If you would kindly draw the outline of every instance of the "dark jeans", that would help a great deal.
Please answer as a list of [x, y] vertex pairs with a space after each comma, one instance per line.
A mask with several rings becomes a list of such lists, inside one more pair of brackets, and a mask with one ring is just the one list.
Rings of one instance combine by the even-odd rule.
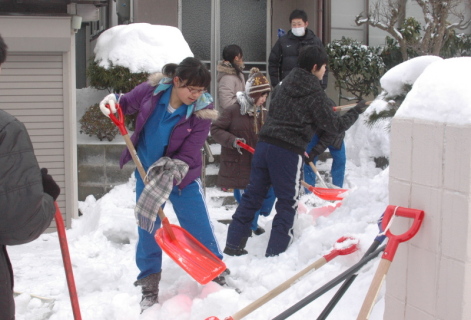
[[269, 241], [266, 252], [266, 256], [270, 256], [277, 255], [285, 251], [292, 240], [293, 235], [292, 231], [298, 203], [300, 188], [300, 182], [302, 175], [303, 160], [300, 155], [283, 148], [263, 142], [258, 142], [252, 162], [250, 181], [245, 193], [242, 196], [241, 201], [232, 218], [232, 222], [229, 227], [226, 245], [230, 249], [238, 249], [243, 238], [251, 236], [251, 224], [257, 211], [261, 208], [266, 195], [272, 184], [277, 201], [275, 206], [276, 214], [273, 220], [272, 228]]

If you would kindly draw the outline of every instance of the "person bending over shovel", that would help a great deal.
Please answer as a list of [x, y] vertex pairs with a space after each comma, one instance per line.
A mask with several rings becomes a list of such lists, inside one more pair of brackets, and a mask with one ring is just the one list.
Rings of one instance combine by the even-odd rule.
[[[146, 172], [154, 164], [164, 161], [166, 166], [179, 168], [178, 180], [175, 176], [172, 188], [168, 197], [172, 204], [180, 225], [219, 258], [222, 259], [222, 254], [215, 237], [208, 213], [200, 177], [202, 163], [201, 150], [209, 132], [211, 121], [217, 118], [217, 112], [214, 108], [211, 95], [205, 91], [212, 79], [206, 67], [197, 58], [187, 57], [179, 64], [168, 64], [164, 66], [161, 73], [151, 75], [148, 81], [137, 86], [128, 93], [121, 95], [111, 94], [105, 97], [100, 104], [100, 108], [105, 115], [116, 112], [115, 104], [118, 102], [124, 114], [138, 113], [134, 133], [131, 138]], [[162, 251], [154, 238], [154, 234], [161, 224], [156, 212], [148, 212], [138, 213], [138, 241], [136, 251], [136, 263], [140, 271], [134, 285], [142, 287], [142, 299], [140, 303], [142, 311], [158, 302], [158, 288], [161, 277]], [[136, 169], [136, 199], [139, 199], [144, 190], [144, 183]], [[127, 148], [121, 156], [120, 163], [121, 167], [132, 158]], [[221, 284], [225, 283], [224, 274], [214, 280]]]
[[251, 168], [250, 181], [229, 226], [224, 253], [233, 256], [247, 254], [245, 248], [247, 240], [251, 233], [250, 227], [256, 211], [259, 210], [270, 185], [273, 185], [276, 198], [276, 214], [273, 220], [271, 232], [265, 255], [269, 257], [278, 255], [286, 250], [293, 237], [293, 226], [297, 208], [301, 185], [301, 181], [304, 162], [314, 160], [304, 156], [307, 145], [313, 136], [316, 130], [320, 129], [334, 133], [340, 133], [348, 129], [357, 119], [364, 110], [365, 104], [363, 100], [341, 117], [334, 113], [326, 95], [319, 82], [324, 75], [328, 57], [324, 49], [319, 46], [308, 46], [301, 49], [298, 59], [298, 67], [294, 68], [284, 80], [270, 106], [267, 119], [259, 134], [259, 140], [256, 146]]

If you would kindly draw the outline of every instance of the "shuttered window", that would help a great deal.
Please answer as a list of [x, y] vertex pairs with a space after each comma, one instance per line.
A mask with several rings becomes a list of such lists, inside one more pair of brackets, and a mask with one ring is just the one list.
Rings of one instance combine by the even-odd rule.
[[[8, 54], [7, 60], [2, 66], [0, 77], [0, 108], [10, 113], [24, 123], [29, 132], [40, 167], [46, 167], [54, 178], [61, 188], [61, 194], [57, 200], [65, 220], [65, 176], [64, 121], [63, 66], [63, 56], [59, 53], [22, 54], [13, 52]], [[55, 231], [55, 224], [54, 220], [48, 231]]]

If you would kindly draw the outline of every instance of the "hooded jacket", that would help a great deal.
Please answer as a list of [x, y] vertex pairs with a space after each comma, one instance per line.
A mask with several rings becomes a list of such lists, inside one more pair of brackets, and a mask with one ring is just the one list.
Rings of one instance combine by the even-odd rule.
[[4, 316], [14, 316], [14, 305], [12, 293], [13, 279], [13, 274], [5, 245], [16, 245], [30, 242], [39, 237], [50, 224], [56, 211], [53, 198], [43, 191], [42, 179], [40, 170], [29, 135], [24, 125], [14, 117], [0, 109], [0, 298], [0, 309]]
[[[312, 30], [306, 28], [306, 32], [304, 36], [298, 37], [293, 34], [290, 29], [287, 34], [279, 38], [271, 50], [269, 57], [269, 66], [268, 66], [271, 84], [274, 87], [287, 76], [292, 69], [297, 66], [297, 61], [299, 52], [303, 46], [317, 46], [324, 47], [322, 41], [316, 36]], [[322, 86], [325, 90], [327, 86], [327, 79], [328, 71], [324, 75], [322, 82]]]
[[249, 113], [241, 114], [241, 104], [237, 102], [222, 111], [219, 117], [211, 126], [211, 135], [214, 140], [221, 145], [220, 167], [218, 175], [217, 184], [220, 187], [239, 189], [245, 189], [249, 182], [252, 157], [251, 153], [241, 148], [241, 154], [233, 147], [235, 138], [244, 138], [249, 146], [254, 147], [258, 140], [257, 132], [254, 121], [257, 121], [257, 128], [262, 127], [267, 111], [263, 108], [263, 116], [258, 115], [255, 120], [253, 113]]
[[319, 82], [318, 78], [306, 70], [296, 67], [290, 73], [283, 81], [281, 85], [276, 89], [276, 93], [271, 102], [267, 119], [259, 134], [259, 140], [279, 146], [294, 152], [298, 154], [303, 155], [308, 144], [316, 131], [323, 130], [330, 133], [339, 134], [345, 131], [358, 119], [359, 113], [354, 109], [350, 109], [347, 113], [342, 116], [338, 116], [332, 109], [329, 99], [323, 90]]
[[[188, 172], [179, 185], [181, 190], [201, 175], [202, 160], [201, 149], [208, 135], [210, 126], [212, 120], [217, 119], [218, 114], [213, 105], [211, 96], [206, 93], [201, 96], [195, 103], [189, 106], [186, 116], [183, 116], [175, 126], [170, 136], [168, 145], [164, 156], [174, 159], [178, 159], [184, 161], [189, 167]], [[160, 98], [164, 91], [160, 90], [158, 86], [168, 86], [163, 75], [159, 72], [150, 76], [148, 81], [137, 86], [128, 93], [121, 96], [119, 100], [120, 105], [124, 114], [133, 114], [138, 112], [136, 123], [135, 130], [131, 138], [133, 145], [138, 148], [137, 142], [146, 122], [155, 109]], [[131, 158], [129, 150], [125, 149], [122, 154], [120, 160], [121, 169]]]
[[236, 71], [230, 63], [226, 61], [221, 61], [217, 68], [218, 73], [217, 77], [218, 91], [219, 107], [224, 108], [234, 104], [236, 101], [236, 93], [245, 90], [245, 79], [243, 73], [241, 72], [237, 75]]

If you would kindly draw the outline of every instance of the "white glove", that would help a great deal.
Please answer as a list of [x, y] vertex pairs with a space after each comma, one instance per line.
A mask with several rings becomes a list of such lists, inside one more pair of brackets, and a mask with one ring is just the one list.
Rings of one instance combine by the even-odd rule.
[[[100, 102], [99, 106], [101, 111], [105, 116], [109, 117], [110, 112], [115, 113], [116, 113], [116, 103], [118, 102], [114, 93], [108, 95]], [[110, 108], [106, 107], [107, 103], [108, 104]], [[111, 112], [110, 110], [111, 108]]]
[[244, 143], [245, 145], [246, 141], [244, 138], [238, 138], [236, 137], [233, 143], [233, 147], [236, 148], [239, 153], [242, 154], [241, 148], [237, 143], [237, 141], [240, 141]]

